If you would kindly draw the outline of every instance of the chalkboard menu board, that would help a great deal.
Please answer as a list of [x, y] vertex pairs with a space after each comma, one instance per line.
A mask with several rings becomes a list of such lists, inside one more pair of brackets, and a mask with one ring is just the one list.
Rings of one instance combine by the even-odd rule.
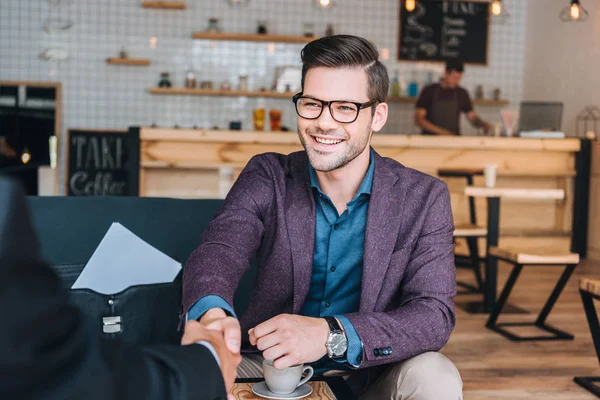
[[99, 130], [71, 130], [67, 131], [66, 189], [67, 195], [80, 196], [137, 196], [139, 191], [139, 128], [130, 128], [129, 131]]
[[488, 44], [490, 15], [488, 2], [475, 1], [417, 0], [415, 9], [411, 13], [407, 11], [405, 6], [406, 0], [400, 0], [400, 22], [398, 52], [398, 61], [445, 61], [451, 59], [459, 59], [466, 63], [487, 65], [488, 59]]

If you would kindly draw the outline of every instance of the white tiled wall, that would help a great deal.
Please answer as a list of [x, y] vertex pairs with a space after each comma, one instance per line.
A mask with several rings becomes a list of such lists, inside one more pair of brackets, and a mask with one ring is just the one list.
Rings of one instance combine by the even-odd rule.
[[[588, 0], [580, 2], [589, 11], [589, 19], [584, 22], [560, 22], [558, 15], [568, 4], [560, 0], [529, 0], [529, 16], [527, 22], [527, 60], [524, 83], [524, 100], [559, 101], [564, 103], [562, 128], [568, 136], [585, 136], [585, 127], [583, 121], [577, 126], [577, 115], [588, 106], [600, 106], [598, 95], [600, 88], [600, 78], [598, 78], [598, 65], [600, 61], [600, 2]], [[596, 134], [600, 136], [600, 122], [596, 127]], [[593, 129], [593, 124], [589, 123], [588, 128]]]
[[[314, 6], [315, 0], [249, 0], [249, 7], [231, 8], [225, 0], [188, 0], [186, 11], [149, 10], [140, 7], [141, 0], [0, 0], [0, 80], [25, 80], [60, 81], [63, 85], [63, 131], [69, 128], [124, 128], [135, 125], [226, 127], [231, 119], [243, 120], [243, 129], [251, 129], [251, 109], [258, 105], [283, 109], [283, 124], [295, 129], [295, 116], [291, 101], [276, 99], [255, 99], [151, 95], [146, 90], [158, 83], [160, 71], [170, 71], [174, 86], [183, 86], [185, 69], [191, 65], [197, 72], [197, 80], [211, 80], [217, 84], [228, 79], [235, 87], [239, 75], [249, 74], [250, 89], [272, 85], [275, 66], [300, 65], [301, 44], [277, 44], [273, 55], [268, 52], [266, 43], [209, 42], [191, 39], [192, 32], [205, 30], [210, 17], [218, 17], [223, 30], [229, 32], [255, 32], [257, 21], [266, 20], [271, 33], [299, 35], [303, 33], [303, 22], [313, 22], [317, 35], [323, 35], [327, 23], [333, 23], [337, 33], [355, 34], [371, 39], [380, 49], [389, 48], [390, 60], [384, 60], [391, 73], [398, 69], [407, 81], [416, 67], [431, 68], [431, 66], [396, 62], [399, 6], [399, 0], [336, 0], [332, 9], [324, 10]], [[511, 17], [503, 21], [493, 20], [489, 43], [489, 65], [485, 67], [468, 66], [462, 83], [471, 93], [478, 84], [484, 85], [486, 98], [498, 86], [502, 91], [502, 96], [516, 106], [522, 97], [524, 67], [527, 0], [504, 0]], [[413, 105], [392, 103], [390, 118], [384, 133], [418, 133], [413, 123]], [[153, 61], [150, 67], [135, 67], [106, 65], [105, 58], [117, 55], [123, 45], [131, 57], [147, 57]], [[67, 49], [70, 57], [65, 61], [45, 61], [38, 58], [42, 49], [61, 46]], [[65, 32], [49, 34], [42, 29], [48, 19], [67, 19], [73, 22], [73, 27]], [[498, 121], [499, 109], [478, 107], [477, 111], [486, 119]], [[150, 37], [157, 37], [157, 48], [150, 48]], [[463, 120], [463, 134], [474, 134]]]

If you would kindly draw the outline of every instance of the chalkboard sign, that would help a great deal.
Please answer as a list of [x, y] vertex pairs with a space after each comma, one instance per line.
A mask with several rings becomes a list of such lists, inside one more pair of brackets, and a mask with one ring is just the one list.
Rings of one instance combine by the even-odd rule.
[[400, 0], [400, 22], [398, 52], [398, 61], [445, 61], [451, 59], [459, 59], [466, 63], [487, 65], [488, 59], [488, 45], [490, 14], [489, 9], [489, 2], [473, 1], [417, 0], [415, 9], [409, 13], [406, 9], [406, 0]]
[[68, 195], [79, 196], [137, 196], [139, 191], [139, 128], [130, 128], [129, 131], [99, 130], [71, 130], [67, 131], [66, 190]]

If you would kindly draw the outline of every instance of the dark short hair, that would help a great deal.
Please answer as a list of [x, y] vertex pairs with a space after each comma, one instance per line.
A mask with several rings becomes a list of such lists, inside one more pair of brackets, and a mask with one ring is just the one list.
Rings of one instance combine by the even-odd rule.
[[363, 67], [368, 77], [368, 95], [371, 100], [385, 101], [388, 92], [389, 78], [386, 67], [378, 60], [379, 56], [377, 48], [364, 38], [350, 35], [334, 35], [315, 40], [307, 44], [301, 52], [302, 64], [302, 90], [304, 90], [304, 83], [307, 72], [312, 68], [319, 67], [337, 68], [350, 67]]
[[445, 68], [446, 72], [450, 72], [455, 71], [461, 73], [464, 71], [464, 63], [460, 60], [449, 60], [445, 62], [447, 63]]

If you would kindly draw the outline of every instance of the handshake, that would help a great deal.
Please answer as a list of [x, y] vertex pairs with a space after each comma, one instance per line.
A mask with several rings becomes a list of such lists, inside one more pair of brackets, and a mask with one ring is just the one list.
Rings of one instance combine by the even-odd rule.
[[[214, 309], [206, 313], [201, 320], [201, 322], [191, 320], [186, 323], [183, 336], [181, 342], [182, 345], [192, 345], [202, 341], [208, 342], [214, 349], [217, 354], [220, 367], [225, 385], [226, 391], [230, 392], [237, 375], [237, 368], [241, 361], [240, 349], [241, 345], [241, 332], [239, 328], [239, 323], [234, 317], [226, 317], [224, 311]], [[218, 311], [222, 312], [223, 316], [219, 315], [219, 319], [213, 322], [211, 320]], [[233, 400], [233, 396], [228, 393], [228, 399]]]
[[[296, 365], [317, 361], [328, 354], [325, 344], [330, 332], [329, 325], [325, 319], [286, 314], [279, 314], [249, 330], [249, 340], [251, 345], [255, 346], [266, 360], [274, 360], [273, 366], [278, 369], [283, 369]], [[182, 345], [194, 344], [202, 340], [208, 341], [215, 349], [219, 357], [221, 370], [227, 391], [231, 390], [236, 377], [237, 367], [241, 361], [240, 351], [241, 343], [241, 329], [238, 319], [229, 316], [220, 308], [214, 308], [207, 311], [199, 321], [191, 321], [187, 322], [182, 340]]]

